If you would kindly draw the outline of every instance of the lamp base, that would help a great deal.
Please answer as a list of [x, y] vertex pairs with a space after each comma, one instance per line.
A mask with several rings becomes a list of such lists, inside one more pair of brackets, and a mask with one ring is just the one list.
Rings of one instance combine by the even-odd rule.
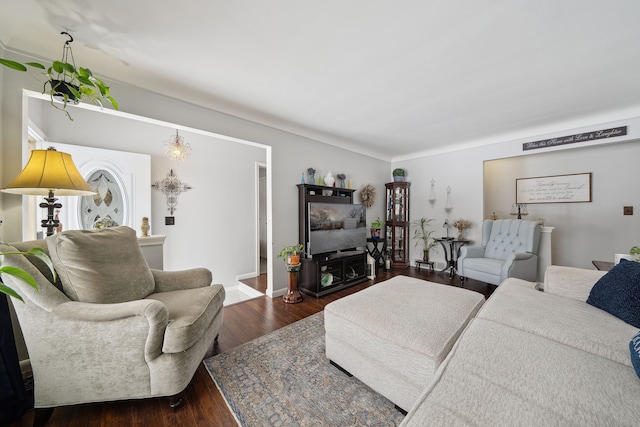
[[47, 229], [46, 235], [50, 236], [54, 234], [54, 230], [59, 226], [59, 220], [54, 218], [54, 210], [62, 207], [62, 203], [56, 203], [57, 200], [54, 196], [54, 192], [51, 190], [49, 190], [49, 196], [44, 198], [46, 201], [39, 204], [40, 208], [47, 208], [47, 219], [43, 219], [41, 222], [41, 226]]

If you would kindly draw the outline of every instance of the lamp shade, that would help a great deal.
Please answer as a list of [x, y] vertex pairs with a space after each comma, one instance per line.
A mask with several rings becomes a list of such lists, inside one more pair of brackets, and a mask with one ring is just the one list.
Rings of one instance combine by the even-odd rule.
[[46, 150], [33, 150], [26, 166], [16, 178], [1, 191], [15, 194], [48, 196], [51, 191], [55, 192], [56, 196], [91, 195], [97, 192], [86, 182], [73, 163], [71, 155], [57, 151], [53, 147]]

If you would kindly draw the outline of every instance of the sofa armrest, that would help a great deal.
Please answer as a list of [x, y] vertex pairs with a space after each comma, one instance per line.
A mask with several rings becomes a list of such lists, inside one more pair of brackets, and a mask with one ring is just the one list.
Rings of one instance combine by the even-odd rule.
[[211, 271], [205, 268], [195, 268], [191, 269], [178, 271], [167, 271], [151, 269], [155, 282], [155, 292], [166, 292], [180, 290], [199, 288], [211, 285], [212, 281], [212, 275]]
[[[74, 329], [90, 328], [94, 335], [90, 334], [83, 334], [74, 338], [78, 340], [90, 340], [94, 339], [98, 342], [110, 336], [117, 337], [125, 334], [129, 337], [139, 336], [145, 343], [145, 360], [150, 361], [161, 355], [165, 330], [169, 321], [169, 314], [165, 305], [159, 301], [151, 299], [147, 300], [138, 300], [113, 304], [100, 304], [72, 301], [56, 306], [52, 313], [60, 325], [67, 324], [67, 331]], [[103, 336], [99, 336], [102, 332]]]
[[553, 294], [576, 299], [582, 301], [586, 301], [589, 295], [591, 289], [600, 278], [606, 274], [606, 271], [591, 270], [579, 268], [562, 266], [556, 266], [552, 265], [547, 268], [544, 279], [544, 291]]

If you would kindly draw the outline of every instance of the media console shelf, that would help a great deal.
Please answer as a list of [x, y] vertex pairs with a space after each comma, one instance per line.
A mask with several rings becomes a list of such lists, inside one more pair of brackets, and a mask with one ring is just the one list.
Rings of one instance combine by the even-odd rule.
[[359, 283], [361, 283], [367, 280], [366, 271], [366, 251], [352, 251], [348, 252], [328, 255], [323, 257], [310, 259], [301, 259], [302, 265], [300, 276], [299, 289], [303, 293], [314, 296], [317, 298]]

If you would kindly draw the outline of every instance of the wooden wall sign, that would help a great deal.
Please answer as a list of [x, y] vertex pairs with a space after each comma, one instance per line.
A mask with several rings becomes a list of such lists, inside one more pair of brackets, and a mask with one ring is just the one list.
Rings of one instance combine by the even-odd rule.
[[579, 174], [574, 174], [516, 179], [516, 203], [530, 204], [541, 203], [563, 203], [592, 202], [591, 185], [592, 173], [581, 173]]
[[612, 128], [565, 136], [542, 140], [523, 143], [523, 151], [552, 147], [554, 146], [585, 142], [627, 135], [627, 126], [622, 126], [620, 127]]

